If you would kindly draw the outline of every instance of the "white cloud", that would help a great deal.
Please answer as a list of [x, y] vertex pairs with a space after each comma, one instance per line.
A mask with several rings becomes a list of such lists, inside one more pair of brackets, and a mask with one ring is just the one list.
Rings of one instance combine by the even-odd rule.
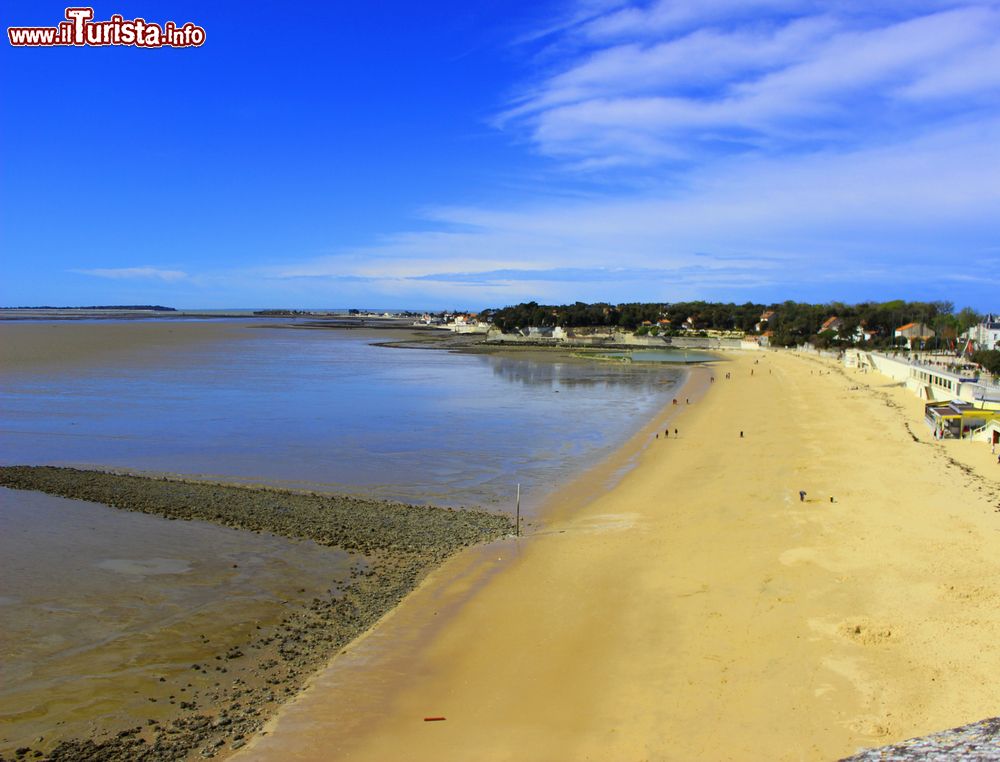
[[1000, 94], [1000, 43], [975, 46], [958, 53], [949, 60], [899, 90], [896, 95], [917, 100], [969, 98], [973, 96], [979, 96], [990, 99], [990, 103], [995, 105]]
[[103, 278], [114, 279], [148, 279], [172, 282], [183, 280], [189, 277], [187, 273], [183, 271], [144, 266], [145, 267], [111, 268], [73, 269], [72, 272]]
[[[785, 152], [880, 141], [899, 130], [944, 123], [967, 110], [969, 96], [995, 96], [1000, 79], [996, 41], [1000, 33], [1000, 8], [995, 4], [908, 4], [909, 17], [880, 19], [827, 8], [819, 12], [812, 2], [718, 2], [696, 5], [672, 2], [615, 11], [600, 18], [617, 30], [604, 45], [605, 34], [562, 59], [500, 116], [499, 123], [521, 127], [543, 154], [573, 160], [578, 169], [707, 159], [740, 151]], [[784, 13], [750, 21], [746, 13], [762, 10]], [[674, 22], [683, 19], [687, 25], [679, 34]]]
[[450, 294], [470, 304], [496, 304], [525, 299], [629, 299], [732, 298], [771, 289], [794, 297], [795, 289], [829, 287], [832, 298], [851, 299], [861, 282], [870, 281], [882, 289], [924, 287], [965, 257], [973, 263], [982, 241], [1000, 238], [1000, 185], [987, 167], [1000, 167], [1000, 119], [943, 129], [896, 145], [786, 157], [751, 156], [711, 166], [678, 190], [625, 198], [599, 198], [569, 202], [529, 202], [507, 207], [441, 207], [427, 215], [439, 229], [390, 237], [371, 246], [267, 271], [268, 279], [328, 279], [331, 284], [356, 279], [389, 299], [424, 294], [436, 301]]

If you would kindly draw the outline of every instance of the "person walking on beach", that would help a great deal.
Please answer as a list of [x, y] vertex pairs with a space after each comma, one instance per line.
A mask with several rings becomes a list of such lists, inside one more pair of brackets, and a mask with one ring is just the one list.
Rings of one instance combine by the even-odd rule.
[[800, 490], [799, 492], [800, 498], [800, 502], [804, 502], [806, 494], [807, 494], [805, 490]]
[[678, 430], [676, 427], [674, 430], [675, 437], [677, 437], [679, 435]]

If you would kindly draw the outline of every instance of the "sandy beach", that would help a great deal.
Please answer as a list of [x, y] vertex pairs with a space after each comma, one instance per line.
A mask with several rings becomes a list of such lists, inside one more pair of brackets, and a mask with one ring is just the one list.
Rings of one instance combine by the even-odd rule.
[[343, 652], [236, 757], [242, 760], [496, 760], [827, 759], [998, 714], [995, 676], [1000, 670], [1000, 516], [1000, 471], [982, 443], [934, 442], [922, 421], [922, 402], [880, 375], [864, 375], [817, 358], [772, 352], [730, 355], [712, 370], [694, 370], [689, 405], [669, 406], [607, 463], [559, 493], [526, 537], [464, 552], [441, 567], [374, 629]]

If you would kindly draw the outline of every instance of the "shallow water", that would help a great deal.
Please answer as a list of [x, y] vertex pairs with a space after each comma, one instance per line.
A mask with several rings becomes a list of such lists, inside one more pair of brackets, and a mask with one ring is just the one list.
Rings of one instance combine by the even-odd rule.
[[197, 522], [172, 521], [86, 502], [0, 488], [0, 657], [3, 678], [0, 687], [0, 750], [30, 744], [39, 736], [75, 737], [171, 714], [166, 695], [155, 705], [146, 698], [161, 687], [161, 676], [175, 686], [179, 678], [189, 679], [191, 663], [210, 659], [229, 644], [249, 641], [258, 625], [272, 625], [284, 615], [286, 602], [293, 605], [320, 595], [338, 582], [347, 582], [352, 557], [339, 550]]
[[[352, 331], [282, 329], [238, 326], [219, 340], [174, 344], [153, 349], [141, 343], [102, 362], [75, 361], [26, 369], [4, 368], [0, 398], [0, 462], [125, 468], [370, 494], [419, 502], [490, 505], [510, 503], [520, 482], [527, 510], [558, 484], [610, 452], [665, 401], [681, 371], [569, 360], [549, 361], [372, 346], [373, 336]], [[101, 336], [102, 324], [54, 325], [64, 343], [73, 344], [81, 334]]]

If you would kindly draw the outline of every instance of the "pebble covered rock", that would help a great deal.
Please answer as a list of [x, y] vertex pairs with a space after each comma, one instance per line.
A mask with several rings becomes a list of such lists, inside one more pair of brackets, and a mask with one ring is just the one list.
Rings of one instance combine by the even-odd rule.
[[380, 551], [447, 552], [501, 536], [513, 530], [510, 517], [479, 511], [422, 506], [358, 497], [189, 481], [45, 466], [0, 466], [0, 486], [40, 491], [59, 496], [102, 503], [117, 508], [177, 519], [200, 519], [239, 529], [269, 532], [287, 537], [312, 539], [318, 543], [367, 554]]

